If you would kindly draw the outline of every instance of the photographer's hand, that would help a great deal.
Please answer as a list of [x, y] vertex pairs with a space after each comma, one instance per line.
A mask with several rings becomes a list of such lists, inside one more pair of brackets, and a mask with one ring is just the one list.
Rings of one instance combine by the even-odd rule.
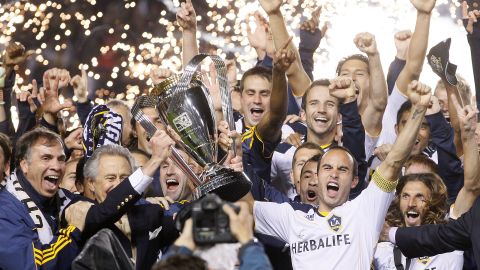
[[235, 237], [242, 245], [248, 242], [253, 239], [253, 216], [249, 212], [248, 204], [244, 202], [237, 202], [236, 205], [240, 207], [240, 212], [237, 214], [231, 206], [227, 204], [223, 205], [223, 210], [229, 217], [230, 230]]
[[183, 230], [181, 234], [174, 243], [174, 245], [179, 247], [181, 246], [185, 247], [189, 249], [193, 252], [196, 248], [196, 246], [193, 237], [193, 230], [192, 226], [193, 226], [192, 218], [188, 218], [185, 222]]

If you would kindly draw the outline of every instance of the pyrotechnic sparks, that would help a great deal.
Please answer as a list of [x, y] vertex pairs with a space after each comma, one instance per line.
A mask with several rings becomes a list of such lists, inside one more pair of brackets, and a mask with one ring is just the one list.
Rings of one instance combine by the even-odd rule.
[[[180, 4], [178, 0], [142, 1], [49, 0], [34, 3], [19, 1], [0, 6], [0, 50], [11, 41], [19, 41], [29, 49], [35, 49], [36, 55], [27, 63], [26, 69], [18, 71], [17, 84], [19, 89], [31, 89], [30, 79], [40, 78], [43, 71], [50, 67], [67, 68], [73, 76], [82, 68], [87, 70], [93, 89], [104, 88], [114, 89], [123, 99], [132, 100], [151, 84], [149, 74], [154, 64], [177, 72], [181, 70], [181, 32], [175, 21], [175, 13]], [[328, 0], [287, 0], [282, 9], [285, 19], [295, 43], [299, 42], [298, 28], [301, 22], [311, 17], [312, 11], [319, 5], [323, 6], [321, 24], [328, 22], [329, 30], [315, 57], [315, 78], [332, 77], [338, 60], [347, 55], [357, 52], [352, 40], [356, 32], [369, 31], [376, 34], [385, 70], [395, 54], [393, 42], [393, 33], [406, 27], [411, 29], [415, 21], [415, 12], [408, 0]], [[248, 45], [246, 23], [253, 24], [248, 15], [258, 10], [263, 11], [256, 0], [207, 0], [193, 2], [197, 12], [198, 26], [198, 36], [201, 53], [214, 51], [221, 56], [234, 55], [237, 60], [240, 74], [256, 63], [256, 52]], [[459, 18], [459, 2], [450, 0], [437, 0], [430, 41], [436, 42], [447, 37], [461, 37], [463, 33]], [[460, 71], [468, 81], [472, 81], [469, 61], [463, 55], [455, 58]], [[452, 44], [453, 58], [467, 47], [455, 48], [457, 42], [467, 46], [464, 37]], [[441, 21], [441, 33], [434, 22]], [[445, 33], [445, 29], [450, 29], [452, 33]], [[96, 98], [99, 103], [104, 98]]]

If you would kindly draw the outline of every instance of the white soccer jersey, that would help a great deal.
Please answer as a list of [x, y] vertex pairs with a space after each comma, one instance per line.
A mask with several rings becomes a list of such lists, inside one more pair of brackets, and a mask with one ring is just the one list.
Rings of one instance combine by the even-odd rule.
[[366, 131], [365, 134], [365, 148], [366, 160], [368, 161], [373, 154], [374, 151], [376, 147], [379, 137], [374, 137], [370, 136]]
[[[464, 260], [462, 251], [452, 251], [454, 252], [445, 253], [430, 257], [426, 257], [414, 258], [410, 260], [410, 265], [408, 270], [462, 270]], [[393, 252], [394, 245], [389, 242], [382, 242], [377, 245], [374, 257], [374, 266], [375, 270], [396, 270]], [[401, 259], [402, 264], [406, 270], [407, 259], [402, 254]]]
[[369, 269], [372, 261], [375, 247], [384, 222], [385, 215], [394, 196], [393, 192], [384, 192], [373, 182], [355, 199], [333, 209], [327, 216], [323, 217], [318, 213], [318, 208], [313, 206], [299, 203], [287, 203], [279, 204], [267, 202], [254, 202], [254, 217], [257, 232], [276, 237], [288, 243], [290, 247], [293, 268], [305, 270], [312, 269]]

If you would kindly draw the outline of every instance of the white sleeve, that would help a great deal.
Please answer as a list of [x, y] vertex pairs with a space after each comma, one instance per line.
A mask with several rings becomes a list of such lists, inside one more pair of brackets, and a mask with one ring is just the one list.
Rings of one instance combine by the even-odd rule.
[[382, 130], [378, 139], [377, 146], [385, 144], [393, 144], [396, 139], [395, 127], [397, 114], [402, 104], [408, 100], [405, 96], [403, 96], [396, 85], [388, 99], [387, 105], [382, 120]]
[[295, 152], [296, 148], [292, 145], [285, 153], [277, 152], [279, 151], [274, 151], [272, 158], [271, 165], [271, 179], [273, 179], [277, 178], [283, 180], [289, 180], [289, 183], [293, 183], [293, 182], [290, 176], [290, 173], [292, 169], [292, 164], [293, 156]]
[[446, 253], [450, 255], [450, 256], [449, 260], [447, 260], [450, 265], [449, 265], [448, 269], [457, 270], [461, 270], [463, 269], [464, 261], [464, 252], [462, 251], [454, 251], [449, 253]]
[[142, 194], [148, 186], [152, 183], [153, 179], [153, 178], [143, 174], [141, 168], [138, 168], [133, 174], [128, 177], [129, 182], [138, 194]]
[[284, 124], [281, 129], [281, 142], [283, 142], [292, 134], [296, 132], [288, 125]]
[[255, 201], [253, 211], [255, 222], [255, 230], [259, 233], [272, 236], [278, 238], [283, 241], [288, 243], [288, 232], [291, 227], [290, 222], [290, 218], [294, 213], [293, 208], [287, 203], [277, 204], [279, 203], [265, 202]]
[[374, 236], [378, 238], [383, 227], [386, 215], [389, 207], [394, 197], [394, 192], [386, 192], [381, 189], [372, 181], [364, 191], [355, 199], [351, 203], [355, 205], [355, 211], [359, 211], [363, 213], [362, 216], [363, 220], [369, 224], [369, 226], [372, 230]]
[[375, 148], [379, 137], [374, 137], [370, 136], [366, 131], [365, 133], [365, 147], [366, 161], [368, 161], [373, 154]]
[[393, 255], [393, 245], [389, 243], [383, 242], [379, 242], [381, 243], [378, 243], [375, 250], [373, 263], [374, 265], [374, 269], [379, 270], [396, 269], [395, 266]]

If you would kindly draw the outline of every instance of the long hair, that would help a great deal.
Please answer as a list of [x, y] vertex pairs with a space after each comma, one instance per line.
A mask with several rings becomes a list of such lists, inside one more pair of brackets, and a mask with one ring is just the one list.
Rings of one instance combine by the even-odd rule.
[[427, 202], [427, 210], [423, 217], [422, 224], [439, 224], [446, 223], [446, 215], [448, 211], [447, 197], [447, 189], [441, 178], [437, 174], [429, 173], [424, 173], [420, 174], [413, 174], [402, 176], [399, 180], [399, 182], [396, 188], [396, 196], [389, 208], [386, 218], [387, 225], [398, 227], [405, 227], [405, 223], [404, 216], [400, 209], [400, 197], [404, 187], [407, 183], [416, 181], [421, 182], [431, 191], [431, 197]]

